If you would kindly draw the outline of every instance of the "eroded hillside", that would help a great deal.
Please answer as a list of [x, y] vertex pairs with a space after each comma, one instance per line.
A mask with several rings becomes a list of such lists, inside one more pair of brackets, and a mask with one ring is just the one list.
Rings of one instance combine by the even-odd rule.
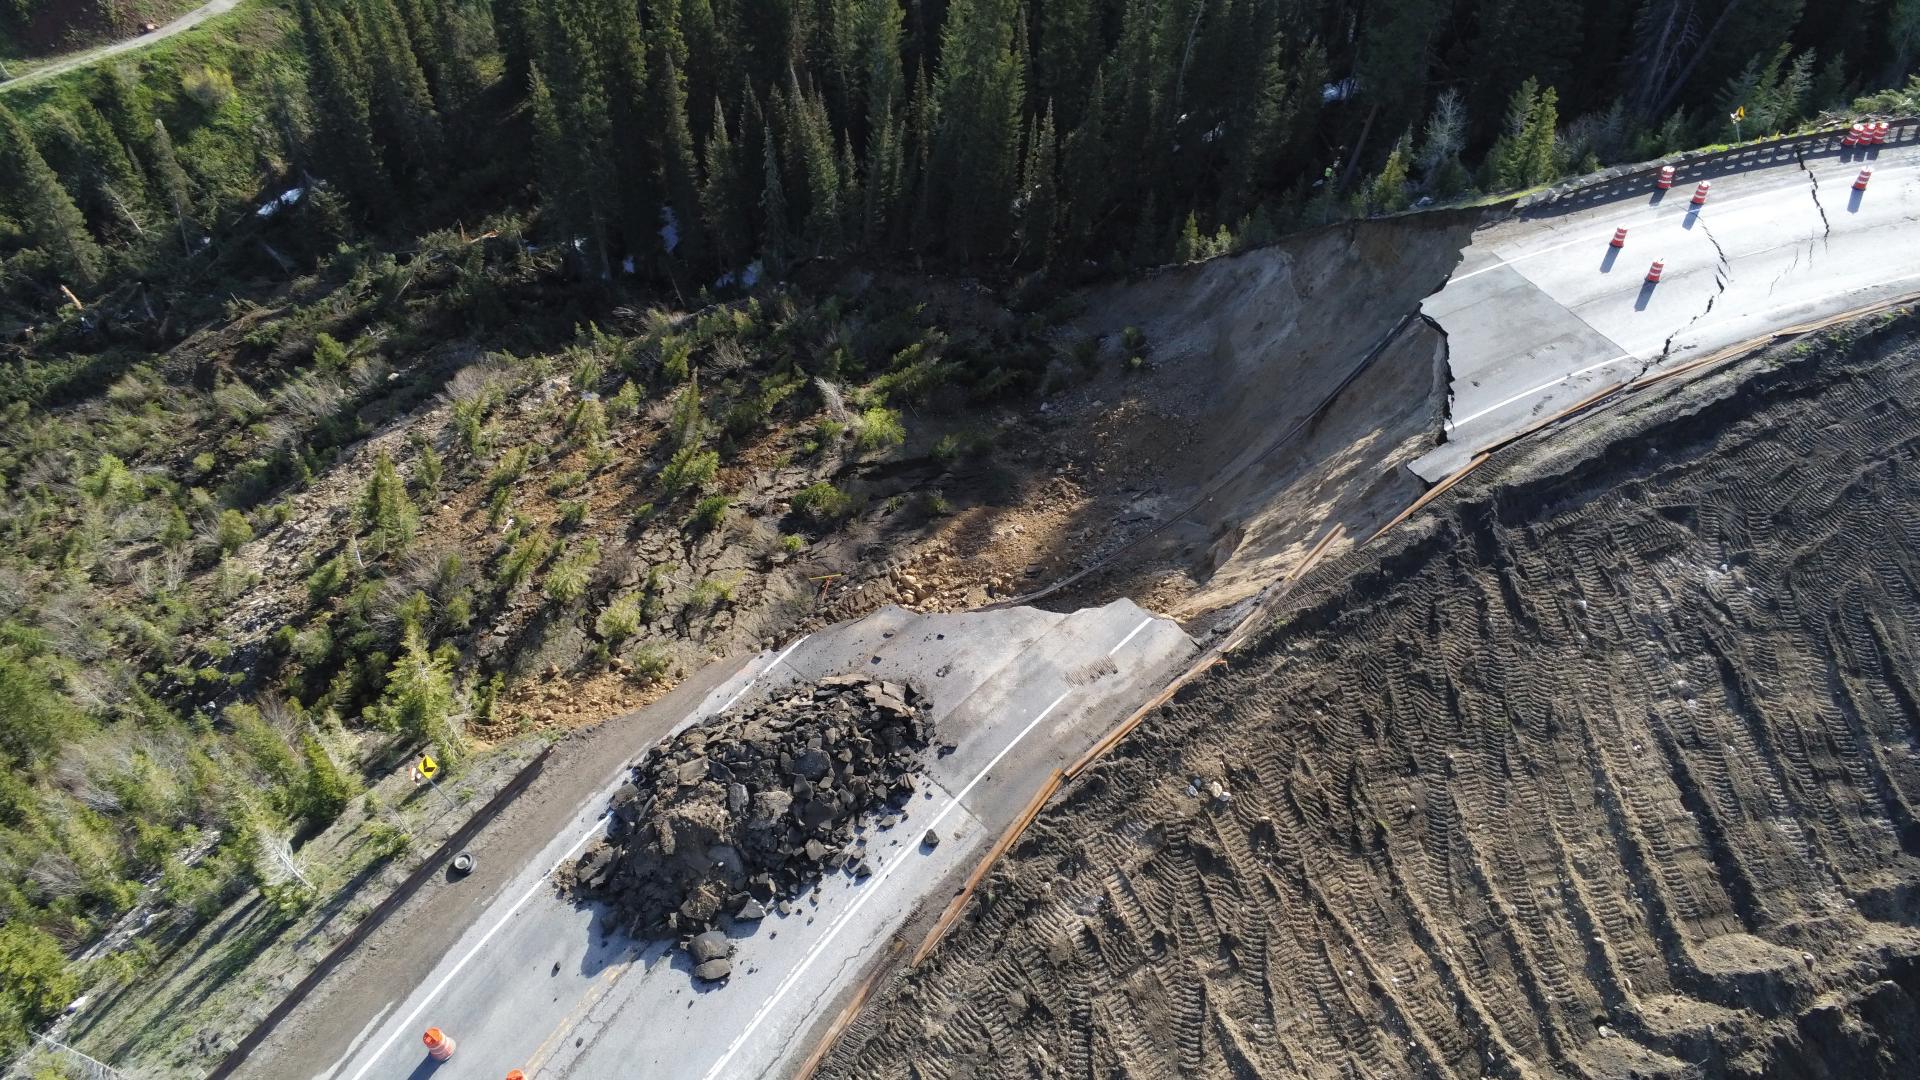
[[1515, 446], [1390, 538], [1311, 574], [1267, 633], [1148, 721], [1115, 755], [1068, 789], [991, 879], [967, 924], [860, 1022], [828, 1071], [841, 1076], [1901, 1076], [1914, 1057], [1920, 998], [1916, 733], [1920, 733], [1920, 478], [1910, 466], [1920, 431], [1913, 317], [1866, 334], [1859, 327], [1596, 420], [1551, 444]]

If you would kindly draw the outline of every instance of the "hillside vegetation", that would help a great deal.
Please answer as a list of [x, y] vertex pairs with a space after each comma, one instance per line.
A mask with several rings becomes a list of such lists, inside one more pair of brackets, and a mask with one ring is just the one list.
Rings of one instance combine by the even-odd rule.
[[[634, 703], [707, 653], [758, 644], [809, 617], [823, 579], [967, 497], [1007, 498], [992, 466], [998, 414], [1111, 360], [1141, 368], [1147, 347], [1129, 337], [1119, 358], [1061, 331], [1073, 283], [1139, 266], [1201, 258], [1347, 215], [1544, 182], [1578, 169], [1724, 138], [1729, 103], [1747, 106], [1746, 134], [1786, 128], [1907, 73], [1912, 35], [1862, 31], [1916, 17], [1901, 3], [1529, 3], [1004, 0], [664, 0], [257, 0], [191, 34], [0, 99], [0, 766], [0, 1049], [17, 1043], [91, 979], [129, 979], [153, 957], [136, 949], [85, 966], [70, 959], [145, 895], [183, 931], [256, 886], [291, 913], [314, 900], [283, 860], [356, 804], [369, 831], [385, 824], [360, 787], [426, 746], [452, 764], [503, 739]], [[978, 322], [939, 315], [927, 270], [977, 276], [1023, 314]], [[11, 0], [0, 25], [24, 26], [41, 8]]]

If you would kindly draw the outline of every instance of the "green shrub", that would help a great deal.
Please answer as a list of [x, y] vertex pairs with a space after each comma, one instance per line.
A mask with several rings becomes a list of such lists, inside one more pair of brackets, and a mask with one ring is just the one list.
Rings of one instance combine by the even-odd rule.
[[489, 487], [496, 490], [510, 486], [524, 474], [530, 462], [530, 453], [527, 447], [523, 445], [510, 448], [498, 461], [487, 479]]
[[857, 424], [855, 441], [860, 450], [867, 451], [897, 447], [905, 441], [906, 434], [898, 412], [881, 406], [875, 406], [865, 410], [860, 416]]
[[0, 1051], [10, 1051], [27, 1040], [28, 1033], [58, 1014], [79, 990], [78, 978], [68, 967], [59, 942], [46, 932], [19, 919], [10, 919], [0, 927]]
[[368, 827], [367, 836], [369, 845], [378, 859], [391, 860], [404, 855], [411, 850], [413, 843], [413, 836], [402, 828], [385, 821], [375, 821]]
[[549, 495], [557, 497], [582, 487], [587, 481], [587, 475], [581, 470], [570, 470], [553, 476], [546, 486], [546, 490]]
[[688, 520], [688, 528], [697, 533], [705, 533], [717, 527], [724, 521], [726, 513], [731, 504], [731, 499], [723, 494], [714, 494], [701, 499], [696, 505]]
[[803, 489], [794, 496], [791, 502], [792, 509], [797, 513], [818, 523], [827, 524], [837, 522], [849, 516], [854, 511], [854, 500], [852, 496], [826, 481], [819, 481]]
[[796, 554], [807, 546], [807, 541], [805, 537], [794, 534], [788, 534], [781, 537], [779, 544], [781, 550], [789, 554]]
[[560, 605], [570, 605], [578, 601], [586, 592], [591, 579], [592, 570], [597, 566], [600, 553], [596, 542], [588, 540], [563, 552], [548, 569], [542, 585], [543, 591], [549, 600]]
[[314, 367], [327, 374], [345, 374], [352, 364], [347, 350], [343, 344], [325, 332], [315, 334], [312, 356]]
[[690, 593], [687, 602], [688, 610], [697, 612], [709, 610], [732, 599], [734, 585], [711, 577], [702, 580]]
[[612, 419], [619, 420], [629, 419], [636, 415], [643, 399], [641, 393], [632, 381], [628, 380], [622, 383], [619, 389], [607, 403], [607, 413]]
[[230, 508], [222, 511], [218, 519], [216, 534], [216, 541], [221, 555], [230, 554], [254, 538], [253, 530], [245, 515], [238, 510]]
[[509, 592], [528, 580], [534, 571], [545, 559], [550, 549], [550, 543], [545, 533], [536, 529], [525, 533], [511, 544], [496, 573], [496, 582], [504, 590]]
[[628, 592], [617, 597], [602, 610], [595, 622], [595, 629], [599, 636], [614, 646], [636, 634], [641, 626], [641, 597], [638, 593]]
[[698, 492], [710, 484], [717, 473], [719, 458], [715, 451], [704, 451], [688, 445], [676, 452], [659, 476], [664, 493], [671, 499], [689, 491]]

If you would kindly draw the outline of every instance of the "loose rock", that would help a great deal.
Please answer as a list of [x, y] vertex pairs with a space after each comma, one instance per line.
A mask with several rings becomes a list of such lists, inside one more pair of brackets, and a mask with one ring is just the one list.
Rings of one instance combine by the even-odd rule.
[[873, 872], [860, 851], [848, 852], [856, 827], [889, 818], [913, 796], [930, 732], [924, 698], [912, 686], [851, 674], [834, 677], [688, 728], [635, 763], [630, 781], [614, 794], [608, 839], [583, 855], [561, 879], [576, 896], [608, 903], [616, 920], [637, 937], [677, 937], [687, 948], [698, 978], [716, 982], [730, 975], [733, 944], [719, 929], [722, 922], [760, 920], [771, 907], [783, 914], [828, 871], [848, 867], [860, 878]]

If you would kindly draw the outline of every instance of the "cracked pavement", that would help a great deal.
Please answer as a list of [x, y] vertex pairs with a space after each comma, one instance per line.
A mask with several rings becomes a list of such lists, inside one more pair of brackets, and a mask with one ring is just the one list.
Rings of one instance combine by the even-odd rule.
[[[1424, 301], [1421, 310], [1447, 334], [1452, 397], [1444, 442], [1412, 465], [1417, 476], [1435, 483], [1471, 459], [1474, 453], [1599, 390], [1770, 332], [1920, 291], [1920, 227], [1920, 129], [1868, 151], [1817, 150], [1742, 170], [1681, 166], [1672, 191], [1631, 190], [1604, 204], [1495, 221], [1479, 229], [1447, 285]], [[1702, 177], [1714, 181], [1708, 202], [1695, 209], [1687, 195]], [[1867, 192], [1848, 190], [1864, 163], [1875, 169]], [[1659, 284], [1643, 280], [1655, 259], [1666, 264]], [[1617, 226], [1629, 229], [1623, 250], [1607, 246]], [[1827, 205], [1834, 190], [1847, 190], [1846, 205]]]

